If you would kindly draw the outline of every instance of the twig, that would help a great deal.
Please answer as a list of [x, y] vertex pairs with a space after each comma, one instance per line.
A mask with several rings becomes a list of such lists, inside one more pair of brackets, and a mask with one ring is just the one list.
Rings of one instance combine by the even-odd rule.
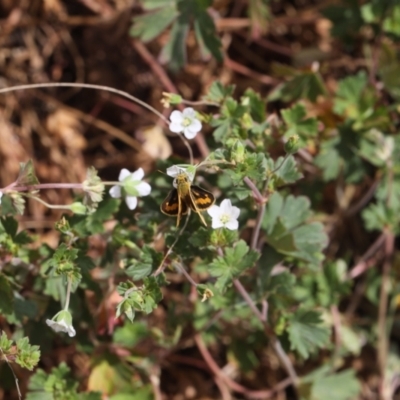
[[384, 243], [385, 241], [385, 233], [382, 233], [368, 249], [361, 257], [361, 258], [357, 263], [349, 272], [347, 276], [347, 279], [353, 279], [357, 277], [363, 273], [368, 269], [368, 265], [365, 260], [367, 260], [373, 256], [380, 248]]
[[0, 346], [0, 350], [3, 356], [3, 358], [6, 362], [11, 371], [14, 378], [18, 395], [19, 400], [22, 400], [22, 396], [19, 385], [19, 381], [9, 361], [7, 357], [4, 353], [2, 348]]
[[387, 319], [388, 299], [390, 288], [390, 276], [393, 252], [394, 252], [394, 241], [395, 237], [393, 233], [389, 231], [385, 231], [385, 259], [383, 264], [381, 289], [379, 302], [378, 319], [378, 343], [377, 347], [379, 368], [381, 377], [380, 388], [380, 396], [381, 400], [389, 400], [387, 396], [386, 381], [386, 368], [388, 348], [388, 334], [386, 324]]
[[24, 90], [38, 88], [65, 87], [70, 87], [91, 89], [107, 91], [112, 93], [117, 94], [139, 104], [143, 107], [151, 111], [160, 118], [168, 125], [168, 120], [159, 112], [154, 108], [149, 105], [136, 97], [129, 94], [127, 92], [110, 87], [101, 85], [81, 83], [53, 82], [51, 83], [39, 83], [19, 85], [0, 89], [0, 94], [7, 93], [20, 90]]
[[203, 358], [211, 370], [215, 375], [221, 379], [233, 390], [237, 392], [241, 393], [248, 398], [255, 399], [267, 399], [272, 397], [277, 391], [282, 390], [286, 387], [290, 385], [291, 381], [290, 379], [286, 379], [278, 384], [274, 389], [270, 390], [250, 390], [234, 381], [224, 374], [224, 373], [217, 364], [208, 350], [199, 334], [196, 334], [194, 339], [199, 350]]
[[160, 265], [157, 269], [152, 275], [155, 276], [159, 275], [162, 271], [163, 273], [163, 267], [165, 262], [168, 257], [172, 252], [174, 247], [178, 241], [180, 237], [186, 228], [187, 225], [189, 220], [190, 214], [190, 212], [189, 212], [186, 218], [184, 225], [179, 232], [175, 240], [168, 250], [160, 264]]

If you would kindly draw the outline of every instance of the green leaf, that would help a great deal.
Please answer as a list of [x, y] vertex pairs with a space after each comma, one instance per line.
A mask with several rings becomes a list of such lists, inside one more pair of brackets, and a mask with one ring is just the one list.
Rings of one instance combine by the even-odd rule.
[[267, 242], [277, 251], [283, 254], [288, 255], [314, 263], [319, 263], [323, 257], [322, 251], [327, 243], [327, 238], [322, 224], [317, 222], [309, 223], [305, 222], [311, 216], [310, 207], [310, 202], [308, 198], [304, 196], [295, 197], [290, 195], [285, 200], [278, 192], [274, 192], [271, 196], [267, 205], [265, 215], [262, 224], [263, 229], [265, 229], [267, 234]]
[[321, 348], [329, 342], [330, 334], [330, 329], [322, 324], [321, 314], [315, 311], [310, 310], [299, 309], [295, 313], [288, 316], [289, 319], [287, 329], [291, 346], [291, 349], [297, 351], [303, 358], [307, 358], [312, 354], [316, 352], [318, 348]]
[[177, 71], [186, 64], [186, 39], [189, 31], [188, 16], [182, 13], [174, 23], [171, 30], [168, 42], [163, 48], [160, 57], [161, 62], [167, 64], [171, 71]]
[[317, 400], [321, 399], [328, 400], [347, 400], [357, 398], [361, 393], [361, 387], [360, 383], [356, 377], [356, 374], [354, 370], [346, 370], [332, 375], [318, 376], [318, 378], [313, 381], [310, 400]]
[[176, 5], [172, 0], [168, 5], [166, 1], [159, 5], [163, 7], [158, 9], [153, 12], [138, 16], [134, 17], [132, 20], [133, 24], [129, 32], [130, 35], [134, 37], [140, 37], [141, 40], [146, 43], [152, 40], [161, 34], [175, 19], [178, 15], [178, 11]]
[[316, 136], [318, 131], [318, 123], [316, 118], [306, 118], [306, 109], [302, 104], [298, 103], [291, 108], [282, 110], [282, 116], [287, 125], [287, 129], [285, 133], [285, 137], [289, 138], [290, 136], [297, 135], [301, 138], [305, 139]]
[[218, 278], [215, 285], [216, 288], [221, 291], [225, 290], [230, 284], [232, 280], [240, 276], [246, 269], [251, 268], [258, 259], [260, 255], [259, 253], [253, 250], [249, 250], [249, 248], [243, 240], [240, 240], [234, 248], [226, 248], [224, 251], [224, 256], [220, 256], [213, 260], [213, 261], [209, 266], [209, 273], [213, 276]]
[[2, 217], [0, 220], [3, 227], [6, 233], [13, 238], [14, 238], [17, 232], [18, 227], [18, 223], [15, 219], [15, 218], [14, 218], [10, 216], [6, 217]]
[[30, 160], [26, 163], [20, 163], [20, 169], [19, 174], [17, 180], [18, 186], [27, 186], [39, 184], [39, 182], [35, 174], [35, 173], [32, 160]]
[[362, 215], [365, 224], [365, 228], [370, 231], [376, 230], [381, 231], [386, 227], [391, 226], [395, 231], [399, 229], [397, 227], [399, 222], [398, 210], [393, 209], [387, 206], [386, 201], [379, 201], [375, 204], [370, 204], [367, 208], [363, 210]]
[[207, 58], [211, 53], [218, 62], [222, 62], [223, 58], [223, 55], [221, 50], [222, 46], [221, 42], [217, 34], [213, 19], [210, 16], [207, 11], [199, 11], [195, 16], [194, 23], [194, 27], [197, 41], [200, 47], [203, 58]]
[[283, 185], [293, 183], [302, 178], [304, 176], [298, 171], [298, 167], [295, 159], [291, 154], [287, 157], [279, 157], [275, 162], [271, 159], [268, 160], [268, 165], [267, 174], [273, 182], [273, 187], [277, 188]]
[[205, 101], [213, 102], [218, 103], [222, 103], [228, 96], [232, 96], [233, 93], [235, 89], [234, 85], [223, 86], [221, 82], [219, 81], [214, 81], [211, 85], [208, 92], [202, 99]]
[[116, 329], [113, 335], [113, 342], [119, 345], [127, 347], [132, 347], [136, 346], [139, 342], [149, 336], [149, 330], [144, 322], [137, 322], [134, 324], [126, 324], [123, 326]]
[[264, 100], [260, 97], [259, 93], [257, 93], [252, 89], [247, 89], [241, 98], [241, 104], [249, 107], [249, 111], [252, 118], [255, 122], [260, 123], [264, 122], [266, 118], [266, 105]]
[[14, 306], [14, 301], [13, 292], [10, 284], [8, 280], [5, 275], [0, 273], [0, 314], [10, 314], [13, 312]]
[[347, 77], [339, 82], [333, 109], [337, 114], [349, 117], [350, 118], [357, 119], [369, 106], [369, 104], [365, 104], [364, 96], [368, 81], [366, 72], [362, 70], [356, 75]]
[[295, 76], [287, 82], [280, 85], [268, 96], [268, 101], [275, 101], [280, 100], [284, 102], [289, 102], [302, 99], [307, 99], [315, 103], [319, 95], [326, 95], [327, 91], [321, 76], [319, 73], [309, 72], [299, 73], [296, 71], [297, 76]]
[[126, 270], [126, 274], [134, 280], [138, 280], [143, 278], [149, 275], [158, 268], [161, 262], [163, 257], [161, 253], [156, 251], [152, 248], [146, 245], [142, 248], [142, 252], [138, 261], [134, 259], [129, 260], [129, 265]]

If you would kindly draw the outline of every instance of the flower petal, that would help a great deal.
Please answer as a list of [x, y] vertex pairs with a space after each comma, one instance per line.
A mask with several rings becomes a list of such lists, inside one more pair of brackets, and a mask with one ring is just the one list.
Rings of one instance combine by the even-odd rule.
[[192, 107], [188, 107], [184, 109], [182, 113], [183, 118], [189, 118], [191, 119], [196, 117], [196, 113]]
[[182, 113], [178, 110], [174, 110], [170, 115], [170, 117], [169, 118], [172, 123], [178, 123], [178, 124], [182, 123], [182, 122], [184, 118], [183, 113]]
[[0, 206], [1, 204], [1, 199], [3, 195], [2, 191], [1, 193], [0, 191]]
[[123, 180], [131, 174], [130, 171], [125, 168], [123, 168], [120, 172], [118, 180], [121, 181]]
[[228, 221], [224, 226], [229, 229], [232, 230], [237, 230], [239, 225], [238, 221], [235, 219], [231, 219], [233, 220]]
[[67, 329], [67, 334], [68, 332], [69, 337], [74, 337], [76, 334], [76, 332], [73, 326], [71, 325], [69, 325]]
[[220, 207], [216, 205], [214, 205], [207, 209], [207, 213], [214, 219], [215, 218], [219, 218], [220, 214], [221, 214], [220, 209]]
[[109, 191], [110, 196], [114, 198], [120, 198], [121, 196], [121, 187], [117, 185], [116, 186], [112, 186]]
[[202, 128], [202, 124], [199, 120], [195, 119], [191, 122], [191, 123], [188, 128], [192, 131], [194, 131], [199, 132]]
[[138, 191], [140, 196], [146, 196], [150, 194], [151, 190], [151, 186], [146, 182], [140, 182], [136, 187], [136, 188]]
[[169, 128], [171, 132], [178, 133], [182, 132], [184, 128], [182, 124], [183, 123], [178, 123], [172, 122], [169, 124]]
[[131, 174], [131, 180], [139, 181], [143, 179], [144, 175], [144, 172], [142, 168], [140, 168]]
[[234, 206], [232, 206], [230, 214], [233, 220], [234, 218], [235, 220], [239, 217], [240, 213], [240, 209], [238, 207]]
[[136, 208], [137, 204], [137, 197], [133, 196], [127, 196], [126, 195], [125, 200], [127, 206], [130, 210], [134, 210]]
[[193, 131], [188, 127], [184, 129], [184, 136], [188, 139], [192, 139], [196, 136], [198, 132], [197, 131]]
[[212, 221], [212, 228], [215, 229], [223, 227], [224, 225], [220, 219], [218, 218], [213, 218]]
[[221, 203], [220, 207], [221, 209], [221, 213], [231, 215], [231, 211], [232, 207], [231, 200], [229, 199], [224, 199]]
[[166, 173], [168, 176], [173, 177], [175, 178], [178, 174], [184, 171], [184, 169], [179, 167], [175, 165], [171, 166], [172, 167], [167, 168]]

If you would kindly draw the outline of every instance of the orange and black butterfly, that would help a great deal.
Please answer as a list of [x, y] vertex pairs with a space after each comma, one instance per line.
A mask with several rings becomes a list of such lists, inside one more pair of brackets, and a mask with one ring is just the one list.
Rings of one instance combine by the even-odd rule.
[[163, 202], [160, 208], [163, 213], [170, 216], [177, 216], [177, 226], [179, 226], [181, 216], [187, 214], [190, 209], [196, 212], [206, 227], [207, 225], [201, 213], [211, 207], [215, 201], [214, 195], [210, 192], [195, 185], [192, 185], [189, 176], [183, 172], [177, 175], [174, 182], [175, 183], [174, 187]]

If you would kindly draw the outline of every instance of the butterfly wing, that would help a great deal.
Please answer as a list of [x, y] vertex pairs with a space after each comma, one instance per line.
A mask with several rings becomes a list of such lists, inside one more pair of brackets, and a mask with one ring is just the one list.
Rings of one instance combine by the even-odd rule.
[[211, 207], [215, 203], [215, 199], [214, 195], [210, 192], [196, 185], [192, 185], [190, 192], [190, 199], [185, 199], [189, 206], [193, 210], [197, 212], [206, 210]]
[[176, 188], [175, 188], [170, 191], [168, 195], [162, 203], [160, 208], [163, 213], [170, 216], [178, 216], [179, 214], [184, 215], [188, 213], [188, 207], [185, 201], [181, 201], [181, 200], [178, 195], [178, 192]]

